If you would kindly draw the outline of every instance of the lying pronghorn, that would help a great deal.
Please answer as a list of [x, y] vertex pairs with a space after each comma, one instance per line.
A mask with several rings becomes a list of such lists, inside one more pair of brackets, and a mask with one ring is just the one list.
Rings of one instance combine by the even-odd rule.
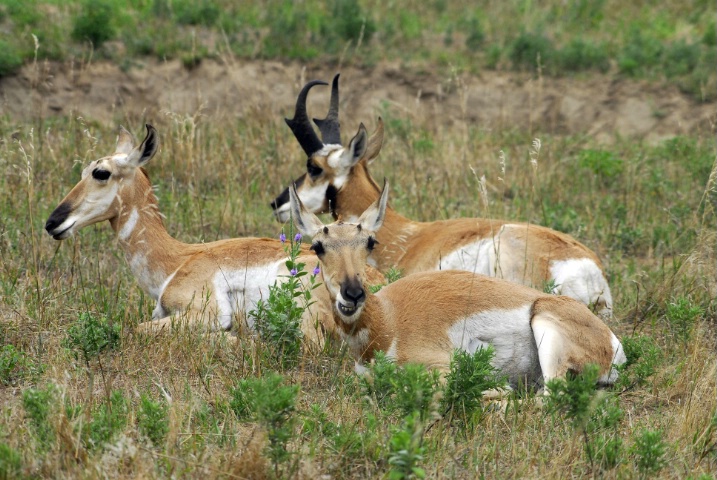
[[[154, 156], [158, 147], [157, 132], [151, 125], [147, 125], [147, 136], [136, 148], [131, 134], [121, 126], [115, 153], [92, 162], [83, 170], [81, 180], [62, 201], [46, 221], [45, 230], [57, 240], [66, 239], [83, 227], [107, 220], [115, 232], [132, 271], [141, 287], [157, 302], [152, 316], [155, 321], [142, 323], [141, 330], [151, 330], [169, 325], [172, 320], [170, 314], [186, 313], [188, 322], [200, 322], [209, 328], [230, 329], [235, 315], [250, 311], [260, 298], [267, 298], [269, 286], [282, 276], [287, 274], [285, 263], [287, 256], [280, 241], [263, 238], [243, 238], [224, 240], [203, 244], [185, 244], [171, 237], [165, 228], [149, 178], [142, 167]], [[328, 297], [322, 289], [315, 289], [313, 309], [303, 318], [302, 330], [312, 341], [320, 338], [313, 321], [312, 312], [329, 331], [334, 329]], [[317, 260], [307, 250], [298, 260], [308, 264]], [[251, 319], [246, 317], [248, 327], [252, 328]]]
[[294, 186], [290, 190], [290, 207], [295, 224], [302, 234], [313, 237], [312, 248], [319, 258], [324, 282], [331, 298], [337, 329], [347, 342], [357, 360], [357, 372], [363, 372], [362, 363], [372, 359], [376, 350], [381, 350], [398, 363], [421, 363], [445, 372], [448, 368], [453, 350], [460, 349], [472, 353], [481, 347], [492, 345], [495, 350], [494, 365], [507, 377], [511, 386], [524, 383], [529, 386], [540, 386], [550, 379], [564, 376], [569, 371], [580, 372], [587, 363], [599, 365], [601, 383], [613, 383], [618, 375], [611, 365], [620, 365], [626, 360], [621, 344], [611, 330], [583, 304], [569, 297], [546, 294], [522, 285], [460, 270], [435, 271], [412, 274], [384, 287], [374, 296], [366, 286], [365, 264], [370, 253], [377, 245], [376, 236], [386, 218], [388, 190], [386, 185], [379, 198], [353, 223], [336, 223], [326, 226], [302, 205]]
[[[384, 227], [377, 235], [379, 242], [372, 257], [379, 270], [384, 271], [395, 266], [405, 275], [423, 271], [459, 269], [496, 277], [538, 288], [552, 283], [553, 292], [569, 296], [591, 306], [604, 318], [612, 315], [612, 297], [600, 262], [595, 253], [568, 235], [538, 225], [479, 218], [464, 218], [424, 223], [411, 221], [388, 207]], [[298, 97], [294, 119], [287, 122], [307, 155], [307, 172], [295, 181], [299, 195], [309, 211], [316, 213], [331, 212], [336, 220], [353, 221], [379, 196], [380, 189], [369, 173], [368, 166], [379, 153], [383, 139], [383, 124], [380, 118], [376, 132], [369, 139], [363, 124], [345, 149], [341, 144], [338, 117], [338, 74], [333, 81], [329, 113], [325, 119], [315, 121], [321, 130], [323, 141], [319, 140], [310, 123], [306, 111], [306, 98], [311, 87], [326, 82], [314, 81], [305, 85]], [[288, 188], [272, 202], [275, 216], [284, 223], [289, 217], [289, 195]]]

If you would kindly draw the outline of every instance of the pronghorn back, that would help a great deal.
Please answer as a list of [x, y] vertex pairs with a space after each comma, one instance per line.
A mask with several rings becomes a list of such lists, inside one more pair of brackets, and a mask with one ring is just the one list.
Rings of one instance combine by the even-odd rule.
[[[612, 296], [601, 264], [594, 252], [570, 236], [545, 227], [524, 223], [480, 218], [447, 220], [427, 223], [414, 222], [388, 208], [384, 227], [376, 236], [379, 243], [371, 259], [381, 272], [395, 266], [407, 275], [415, 272], [448, 269], [460, 269], [493, 276], [540, 289], [549, 288], [555, 293], [567, 295], [591, 306], [605, 318], [612, 316]], [[368, 166], [379, 154], [383, 138], [383, 123], [379, 117], [377, 130], [370, 138], [362, 125], [346, 147], [341, 146], [338, 119], [338, 74], [332, 84], [331, 104], [327, 118], [318, 122], [324, 141], [320, 140], [312, 128], [306, 109], [306, 99], [310, 88], [325, 82], [310, 82], [302, 89], [297, 100], [294, 120], [286, 120], [307, 155], [306, 173], [294, 181], [298, 194], [308, 210], [314, 213], [331, 212], [338, 221], [354, 222], [379, 195], [379, 187], [370, 175]], [[277, 220], [287, 221], [289, 217], [289, 192], [288, 188], [271, 203]]]
[[383, 225], [386, 215], [388, 190], [385, 186], [380, 198], [353, 223], [340, 222], [326, 226], [302, 205], [295, 188], [289, 190], [293, 217], [298, 229], [313, 238], [312, 248], [321, 262], [324, 282], [332, 301], [336, 324], [359, 362], [369, 361], [379, 349], [399, 363], [419, 363], [445, 371], [449, 368], [451, 357], [455, 350], [474, 351], [491, 345], [495, 350], [494, 365], [515, 385], [540, 386], [552, 378], [565, 376], [568, 371], [579, 372], [589, 363], [599, 366], [602, 383], [613, 383], [617, 375], [612, 365], [624, 363], [625, 357], [620, 342], [605, 324], [584, 305], [572, 298], [547, 294], [525, 286], [461, 270], [421, 272], [404, 277], [372, 294], [365, 283], [363, 266], [376, 243], [375, 236]]

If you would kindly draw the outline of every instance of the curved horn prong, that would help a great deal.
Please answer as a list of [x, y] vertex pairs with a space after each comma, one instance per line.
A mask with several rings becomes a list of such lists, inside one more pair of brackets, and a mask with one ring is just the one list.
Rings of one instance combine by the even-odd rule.
[[314, 80], [307, 83], [302, 89], [297, 99], [295, 110], [294, 119], [285, 118], [285, 121], [292, 131], [295, 137], [307, 155], [310, 156], [323, 148], [323, 144], [316, 134], [309, 120], [306, 107], [306, 103], [309, 90], [316, 85], [327, 85], [327, 83], [319, 80]]
[[321, 132], [324, 144], [336, 144], [341, 145], [341, 141], [339, 115], [339, 78], [340, 74], [336, 74], [332, 82], [332, 86], [329, 110], [327, 116], [323, 119], [314, 119], [314, 122], [318, 127]]

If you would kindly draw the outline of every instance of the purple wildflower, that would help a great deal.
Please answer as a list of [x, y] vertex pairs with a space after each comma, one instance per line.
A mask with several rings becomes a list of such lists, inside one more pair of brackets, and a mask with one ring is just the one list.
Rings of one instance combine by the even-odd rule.
[[281, 243], [285, 243], [286, 239], [286, 235], [282, 232], [279, 236], [279, 239]]
[[320, 269], [318, 265], [313, 269], [312, 275], [313, 274], [315, 276], [319, 274], [320, 273]]
[[291, 268], [290, 275], [292, 276], [296, 276], [298, 272], [299, 271], [295, 268], [293, 268], [292, 270]]
[[301, 233], [297, 233], [295, 236], [294, 241], [296, 242], [300, 242], [302, 238], [302, 237]]

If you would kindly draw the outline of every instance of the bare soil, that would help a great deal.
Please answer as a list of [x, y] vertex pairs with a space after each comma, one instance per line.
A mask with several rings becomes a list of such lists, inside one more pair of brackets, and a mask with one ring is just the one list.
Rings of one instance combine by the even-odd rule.
[[[352, 130], [362, 121], [372, 125], [377, 115], [394, 115], [437, 124], [437, 128], [458, 128], [470, 126], [488, 130], [513, 127], [529, 134], [585, 134], [600, 142], [611, 142], [616, 136], [643, 139], [651, 144], [676, 135], [714, 132], [716, 107], [714, 103], [700, 103], [684, 95], [674, 86], [667, 86], [603, 75], [586, 75], [579, 78], [536, 78], [528, 74], [487, 71], [477, 75], [452, 75], [448, 70], [420, 71], [403, 68], [399, 63], [381, 63], [371, 68], [342, 67], [341, 100], [342, 123]], [[165, 114], [243, 117], [261, 113], [280, 117], [291, 116], [297, 93], [305, 81], [316, 78], [330, 81], [338, 67], [269, 61], [235, 61], [205, 60], [195, 67], [187, 70], [179, 60], [164, 62], [144, 60], [128, 70], [107, 62], [76, 64], [45, 63], [25, 66], [18, 75], [0, 79], [0, 105], [3, 113], [18, 121], [57, 115], [77, 115], [89, 120], [110, 124], [139, 115], [149, 119]], [[310, 114], [323, 117], [329, 89], [317, 87], [311, 97]]]

